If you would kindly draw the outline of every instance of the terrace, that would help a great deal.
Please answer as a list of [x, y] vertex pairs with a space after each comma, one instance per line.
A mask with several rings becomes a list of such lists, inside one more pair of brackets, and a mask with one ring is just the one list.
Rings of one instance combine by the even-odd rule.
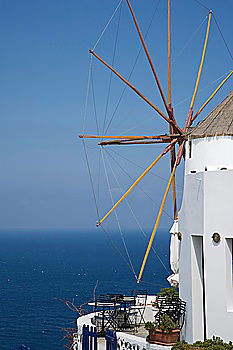
[[[119, 350], [146, 350], [170, 350], [172, 346], [167, 346], [149, 343], [147, 340], [148, 332], [145, 328], [145, 323], [149, 321], [153, 323], [161, 310], [161, 302], [156, 306], [151, 305], [156, 299], [156, 295], [147, 295], [147, 291], [132, 291], [132, 295], [110, 294], [102, 295], [88, 305], [93, 309], [93, 312], [77, 318], [77, 332], [74, 337], [74, 344], [73, 348], [76, 350], [87, 350], [83, 345], [83, 328], [90, 330], [90, 335], [96, 337], [96, 346], [93, 346], [94, 342], [88, 345], [88, 350], [98, 350], [113, 349], [115, 348], [106, 346], [106, 333], [109, 329], [114, 331], [116, 336], [116, 342], [115, 347]], [[164, 311], [167, 313], [171, 311], [170, 307]]]

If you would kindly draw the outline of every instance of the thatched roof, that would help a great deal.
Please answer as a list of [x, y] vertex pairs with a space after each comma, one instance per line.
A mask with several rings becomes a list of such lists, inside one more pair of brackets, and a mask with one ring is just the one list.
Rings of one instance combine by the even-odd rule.
[[200, 138], [216, 136], [222, 136], [226, 135], [229, 136], [233, 136], [233, 90], [212, 112], [200, 122], [197, 126], [192, 128], [190, 132], [188, 132], [188, 136], [190, 139], [195, 138]]

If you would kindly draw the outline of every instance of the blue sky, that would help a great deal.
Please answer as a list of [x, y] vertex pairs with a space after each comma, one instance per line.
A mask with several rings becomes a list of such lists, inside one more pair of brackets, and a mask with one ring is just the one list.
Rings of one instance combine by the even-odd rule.
[[[0, 57], [1, 91], [0, 97], [1, 119], [0, 157], [1, 161], [0, 184], [0, 229], [28, 229], [55, 228], [90, 229], [95, 227], [96, 215], [81, 141], [76, 137], [82, 131], [83, 111], [89, 64], [88, 49], [92, 48], [118, 1], [73, 1], [57, 1], [1, 0], [0, 5], [0, 31], [1, 53]], [[182, 126], [187, 113], [189, 98], [185, 103], [178, 104], [191, 95], [200, 57], [208, 11], [193, 0], [172, 0], [172, 45], [173, 95], [176, 115]], [[109, 134], [155, 134], [168, 131], [166, 123], [128, 89], [109, 129]], [[147, 37], [147, 42], [166, 93], [166, 0], [131, 0], [144, 34], [147, 28], [154, 10], [158, 6], [154, 19]], [[206, 88], [198, 94], [196, 107], [200, 106], [219, 82], [211, 83], [232, 69], [232, 61], [213, 21], [201, 88]], [[155, 172], [158, 176], [148, 176], [142, 186], [157, 203], [153, 203], [138, 190], [128, 199], [143, 227], [152, 227], [169, 171], [168, 159], [164, 159]], [[128, 9], [123, 0], [115, 62], [115, 66], [124, 76], [128, 76], [140, 46]], [[146, 60], [142, 52], [135, 68], [131, 81], [161, 109], [163, 107]], [[213, 9], [228, 45], [232, 51], [232, 22], [233, 4], [231, 0], [202, 0], [203, 4]], [[109, 78], [109, 72], [95, 60], [93, 64], [96, 103], [100, 125], [102, 125], [105, 112]], [[161, 148], [157, 146], [114, 148], [114, 150], [145, 168], [152, 161]], [[95, 51], [111, 64], [119, 12], [111, 23]], [[117, 166], [113, 159], [106, 153], [106, 164], [115, 201], [119, 196], [120, 190], [111, 171], [111, 165], [123, 190], [132, 182]], [[109, 121], [122, 90], [123, 84], [113, 76], [107, 116]], [[99, 203], [102, 215], [111, 204], [102, 163]], [[90, 142], [87, 147], [96, 187], [99, 153], [96, 143]], [[117, 155], [108, 151], [134, 179], [143, 171]], [[87, 118], [87, 132], [96, 133], [92, 99], [89, 99]], [[203, 116], [225, 97], [232, 88], [230, 80], [202, 115]], [[119, 212], [122, 222], [131, 229], [135, 226], [127, 211], [127, 207], [123, 205]], [[171, 219], [165, 214], [160, 225], [168, 228], [171, 224]], [[179, 194], [182, 188], [182, 166], [178, 175]], [[109, 220], [109, 227], [115, 228], [114, 217]], [[171, 216], [171, 209], [169, 201], [165, 209]]]

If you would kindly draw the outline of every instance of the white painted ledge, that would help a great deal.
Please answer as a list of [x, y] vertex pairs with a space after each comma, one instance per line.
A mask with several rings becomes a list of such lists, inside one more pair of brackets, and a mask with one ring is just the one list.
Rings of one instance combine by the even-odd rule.
[[135, 335], [127, 334], [123, 332], [117, 332], [117, 338], [118, 348], [121, 350], [171, 350], [172, 346], [164, 346], [155, 344], [151, 344], [147, 342], [145, 338], [139, 337]]

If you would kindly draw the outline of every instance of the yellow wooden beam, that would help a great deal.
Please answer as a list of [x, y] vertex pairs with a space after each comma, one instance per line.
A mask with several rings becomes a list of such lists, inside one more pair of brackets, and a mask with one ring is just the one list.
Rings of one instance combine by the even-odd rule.
[[194, 91], [191, 102], [190, 107], [190, 109], [194, 109], [193, 108], [195, 101], [199, 85], [201, 76], [204, 63], [206, 52], [209, 36], [211, 20], [212, 18], [212, 11], [209, 12], [208, 22], [207, 26], [205, 39], [203, 48], [201, 60], [197, 77]]
[[171, 5], [170, 0], [168, 0], [168, 103], [170, 106], [172, 102], [171, 91]]
[[170, 187], [174, 178], [176, 169], [178, 165], [178, 161], [182, 153], [183, 147], [185, 143], [185, 141], [183, 141], [179, 148], [176, 160], [170, 177], [164, 194], [159, 211], [153, 230], [148, 244], [147, 248], [140, 270], [137, 280], [137, 283], [140, 283], [145, 266], [151, 249], [153, 242], [155, 236], [158, 228], [163, 211], [164, 207]]
[[227, 76], [219, 85], [210, 96], [206, 101], [201, 107], [192, 119], [192, 123], [194, 121], [206, 106], [212, 99], [220, 89], [232, 75], [233, 73], [233, 71], [231, 71]]
[[167, 196], [169, 192], [170, 187], [175, 173], [177, 165], [175, 164], [165, 191], [160, 208], [151, 236], [147, 248], [142, 264], [140, 270], [137, 280], [138, 284], [139, 283], [142, 277], [143, 272], [151, 249], [155, 235], [157, 231], [162, 214], [166, 200]]
[[176, 139], [172, 141], [154, 161], [148, 166], [145, 170], [130, 187], [124, 194], [115, 204], [100, 221], [96, 224], [97, 226], [101, 225], [104, 221], [116, 208], [130, 193], [136, 186], [145, 176], [155, 165], [170, 149], [176, 143], [177, 139]]

